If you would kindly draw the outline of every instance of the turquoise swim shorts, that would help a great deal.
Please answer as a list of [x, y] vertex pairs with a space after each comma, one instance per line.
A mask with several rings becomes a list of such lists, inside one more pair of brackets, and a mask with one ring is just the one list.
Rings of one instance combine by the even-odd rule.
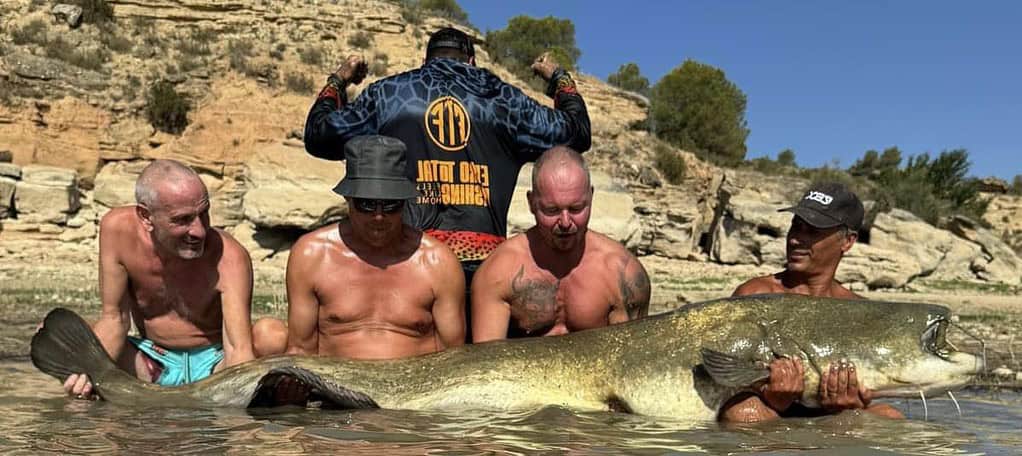
[[129, 336], [128, 339], [135, 347], [153, 360], [161, 364], [163, 368], [155, 383], [164, 386], [173, 386], [187, 384], [201, 380], [211, 375], [215, 367], [224, 357], [222, 343], [188, 350], [173, 350], [162, 347], [149, 340]]

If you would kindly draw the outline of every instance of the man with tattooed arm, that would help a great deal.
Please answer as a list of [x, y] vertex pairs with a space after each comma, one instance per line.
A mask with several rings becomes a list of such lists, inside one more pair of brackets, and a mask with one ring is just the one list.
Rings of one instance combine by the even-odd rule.
[[565, 146], [557, 146], [545, 152], [535, 163], [532, 176], [532, 189], [528, 194], [529, 207], [536, 220], [535, 226], [501, 244], [478, 269], [472, 284], [473, 342], [519, 337], [557, 335], [631, 320], [647, 315], [651, 284], [642, 265], [619, 243], [602, 234], [587, 229], [590, 216], [593, 192], [588, 168], [580, 154]]

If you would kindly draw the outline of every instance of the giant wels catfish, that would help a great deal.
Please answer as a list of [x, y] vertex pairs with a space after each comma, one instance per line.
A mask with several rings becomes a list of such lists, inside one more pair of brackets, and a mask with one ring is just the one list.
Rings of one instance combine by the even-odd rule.
[[940, 394], [963, 385], [984, 368], [981, 358], [957, 351], [946, 339], [950, 316], [947, 308], [935, 305], [821, 298], [797, 295], [761, 295], [696, 303], [635, 321], [560, 336], [500, 341], [459, 347], [432, 354], [395, 360], [369, 361], [320, 356], [279, 356], [263, 358], [227, 368], [201, 381], [179, 387], [164, 387], [140, 381], [115, 366], [87, 325], [70, 310], [54, 309], [32, 340], [31, 359], [38, 368], [62, 381], [71, 373], [88, 373], [99, 396], [110, 403], [149, 407], [254, 407], [276, 405], [277, 383], [287, 377], [299, 378], [312, 388], [307, 400], [321, 403], [325, 407], [352, 409], [375, 408], [422, 410], [521, 410], [553, 405], [583, 410], [610, 410], [681, 419], [714, 419], [725, 401], [769, 378], [768, 362], [776, 356], [801, 357], [806, 366], [803, 404], [814, 408], [821, 370], [833, 362], [848, 361], [855, 363], [860, 384], [875, 391], [875, 397], [913, 397]]

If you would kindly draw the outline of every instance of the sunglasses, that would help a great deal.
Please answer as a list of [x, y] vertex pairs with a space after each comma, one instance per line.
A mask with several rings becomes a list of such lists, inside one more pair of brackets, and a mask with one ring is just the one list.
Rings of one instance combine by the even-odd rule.
[[357, 198], [353, 198], [353, 205], [356, 210], [363, 213], [373, 213], [379, 210], [385, 214], [393, 214], [402, 210], [406, 201], [402, 200], [370, 199]]

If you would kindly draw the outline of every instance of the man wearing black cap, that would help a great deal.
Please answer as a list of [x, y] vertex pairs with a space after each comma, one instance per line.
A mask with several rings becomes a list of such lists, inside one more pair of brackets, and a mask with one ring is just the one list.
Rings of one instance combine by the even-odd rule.
[[463, 344], [465, 336], [464, 301], [464, 278], [456, 257], [446, 245], [402, 222], [401, 212], [407, 201], [418, 196], [415, 186], [405, 175], [405, 145], [397, 139], [381, 136], [354, 138], [345, 145], [347, 174], [333, 190], [347, 200], [349, 210], [348, 219], [303, 235], [292, 247], [286, 271], [286, 281], [289, 307], [287, 328], [278, 320], [262, 319], [254, 330], [262, 338], [270, 338], [279, 348], [267, 351], [283, 352], [286, 338], [286, 353], [331, 355], [362, 359], [386, 359], [424, 354]]
[[[849, 299], [863, 299], [835, 280], [836, 270], [845, 252], [849, 251], [857, 240], [864, 216], [863, 205], [856, 195], [845, 186], [835, 182], [812, 184], [795, 205], [780, 210], [794, 214], [787, 236], [785, 269], [775, 274], [754, 278], [740, 285], [732, 295], [737, 296], [771, 293], [787, 293]], [[803, 367], [799, 358], [781, 358], [770, 364], [771, 375], [768, 383], [763, 385], [760, 395], [742, 394], [732, 399], [721, 411], [721, 419], [730, 422], [750, 422], [770, 420], [785, 416], [797, 416], [807, 411], [793, 403], [803, 393]], [[897, 410], [887, 404], [871, 404], [871, 391], [858, 386], [854, 364], [832, 365], [822, 373], [820, 399], [823, 410], [832, 413], [847, 409], [862, 409], [878, 415], [894, 418], [904, 417]]]
[[542, 152], [556, 145], [567, 145], [579, 152], [589, 150], [591, 138], [589, 118], [584, 103], [570, 75], [544, 53], [530, 67], [548, 83], [547, 94], [553, 98], [555, 109], [545, 107], [485, 69], [476, 68], [472, 39], [460, 30], [445, 28], [434, 33], [428, 41], [424, 64], [419, 68], [379, 80], [365, 89], [350, 105], [345, 94], [348, 84], [359, 84], [366, 74], [366, 63], [359, 57], [351, 55], [329, 79], [308, 114], [304, 138], [307, 151], [318, 158], [343, 161], [342, 148], [353, 137], [370, 134], [383, 134], [401, 139], [408, 147], [407, 176], [415, 182], [420, 195], [404, 209], [405, 221], [448, 244], [459, 257], [468, 279], [485, 257], [506, 237], [507, 216], [519, 170], [524, 163], [536, 160]]

